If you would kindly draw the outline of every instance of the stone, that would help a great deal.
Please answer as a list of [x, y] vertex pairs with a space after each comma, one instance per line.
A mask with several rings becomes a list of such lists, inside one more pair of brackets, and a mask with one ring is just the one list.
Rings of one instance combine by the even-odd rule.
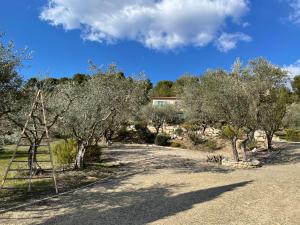
[[257, 152], [257, 148], [255, 148], [250, 151], [253, 153]]
[[222, 165], [232, 167], [234, 168], [247, 169], [260, 167], [262, 165], [260, 161], [256, 159], [252, 159], [254, 160], [243, 162], [245, 161], [239, 161], [237, 162], [229, 160], [225, 158], [222, 161]]

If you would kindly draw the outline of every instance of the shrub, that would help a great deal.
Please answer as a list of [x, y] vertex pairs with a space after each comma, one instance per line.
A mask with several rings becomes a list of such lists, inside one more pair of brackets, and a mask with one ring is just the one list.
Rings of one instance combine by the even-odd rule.
[[131, 135], [129, 131], [128, 131], [126, 126], [122, 126], [118, 131], [117, 134], [117, 138], [115, 138], [119, 141], [124, 141], [129, 138], [130, 138], [130, 134]]
[[149, 143], [149, 144], [154, 142], [155, 136], [147, 127], [145, 128], [142, 127], [141, 129], [137, 129], [135, 133], [134, 131], [134, 141], [140, 143]]
[[300, 132], [296, 130], [292, 129], [288, 129], [290, 130], [287, 130], [286, 136], [286, 140], [290, 141], [294, 141], [296, 142], [300, 141]]
[[180, 128], [175, 129], [175, 132], [174, 132], [177, 136], [181, 136], [183, 133], [183, 129], [179, 127]]
[[205, 141], [200, 137], [202, 136], [200, 136], [195, 132], [191, 132], [191, 131], [187, 133], [188, 137], [192, 143], [193, 145], [197, 145], [202, 143]]
[[140, 122], [136, 122], [134, 125], [135, 129], [138, 130], [146, 130], [147, 128], [147, 123], [143, 121], [138, 121]]
[[155, 139], [155, 144], [161, 146], [168, 146], [169, 144], [170, 136], [166, 134], [158, 134]]
[[222, 127], [221, 134], [222, 137], [231, 139], [232, 138], [236, 135], [236, 133], [232, 127], [228, 125], [226, 125]]
[[174, 148], [178, 148], [182, 147], [181, 143], [176, 142], [172, 142], [170, 146]]
[[193, 123], [187, 122], [183, 124], [182, 127], [186, 129], [188, 131], [197, 131], [201, 130], [201, 126], [198, 125]]
[[85, 153], [84, 158], [85, 161], [90, 162], [99, 161], [101, 157], [102, 153], [102, 150], [100, 146], [96, 145], [91, 145], [93, 146], [88, 146]]
[[19, 133], [12, 133], [14, 134], [10, 134], [0, 135], [0, 145], [8, 145], [17, 143], [19, 135]]
[[247, 148], [251, 150], [254, 150], [252, 149], [257, 148], [258, 143], [257, 140], [253, 139], [247, 144]]
[[218, 145], [216, 141], [214, 140], [207, 140], [204, 145], [206, 147], [210, 149], [211, 150], [217, 150], [218, 149]]
[[72, 140], [63, 140], [54, 145], [53, 149], [53, 153], [58, 164], [63, 165], [67, 165], [74, 162], [74, 161], [76, 157], [77, 149], [77, 145], [76, 141]]

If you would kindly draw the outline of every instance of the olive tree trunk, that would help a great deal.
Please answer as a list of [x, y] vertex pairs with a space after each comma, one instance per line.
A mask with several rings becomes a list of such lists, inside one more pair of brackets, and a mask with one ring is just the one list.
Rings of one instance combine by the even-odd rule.
[[232, 138], [231, 141], [232, 152], [233, 158], [234, 161], [238, 162], [239, 158], [238, 156], [237, 145], [237, 138], [236, 136]]
[[84, 156], [86, 151], [86, 147], [87, 147], [86, 143], [81, 141], [78, 141], [78, 149], [77, 154], [75, 159], [74, 168], [75, 169], [83, 169], [84, 167]]
[[273, 132], [266, 131], [265, 133], [266, 133], [267, 144], [267, 148], [268, 150], [272, 150], [273, 149], [272, 142], [273, 136]]
[[247, 134], [246, 140], [245, 138], [241, 143], [241, 149], [243, 160], [243, 161], [247, 161], [248, 160], [246, 151], [247, 147], [247, 144], [252, 141], [254, 137], [254, 132], [256, 131], [252, 130], [248, 133]]

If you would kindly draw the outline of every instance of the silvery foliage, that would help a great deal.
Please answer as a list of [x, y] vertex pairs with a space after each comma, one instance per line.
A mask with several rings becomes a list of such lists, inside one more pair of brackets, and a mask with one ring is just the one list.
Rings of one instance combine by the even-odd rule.
[[137, 79], [120, 77], [113, 71], [110, 70], [104, 73], [98, 71], [96, 75], [92, 76], [89, 80], [81, 85], [74, 86], [70, 91], [70, 96], [72, 96], [72, 103], [69, 109], [60, 120], [60, 127], [63, 133], [87, 144], [96, 139], [102, 136], [106, 129], [116, 127], [130, 118], [134, 113], [138, 112], [140, 107], [144, 102], [146, 98], [146, 94], [144, 88], [144, 79], [136, 78]]
[[22, 84], [22, 80], [20, 76], [16, 70], [22, 66], [23, 61], [30, 58], [30, 53], [25, 48], [21, 51], [16, 51], [13, 41], [5, 41], [4, 36], [6, 35], [0, 33], [0, 118], [13, 111], [16, 110], [15, 100], [17, 99], [19, 90]]
[[[55, 128], [57, 122], [60, 117], [67, 111], [69, 107], [71, 102], [70, 94], [70, 85], [50, 85], [42, 81], [42, 86], [38, 87], [42, 90], [44, 106], [46, 118], [46, 124], [50, 133], [54, 127]], [[16, 101], [16, 105], [18, 105], [18, 111], [16, 111], [7, 115], [8, 120], [15, 130], [21, 131], [29, 118], [29, 114], [31, 110], [33, 104], [35, 100], [38, 89], [37, 87], [27, 87], [22, 90], [22, 97]], [[46, 135], [42, 130], [37, 135], [34, 131], [34, 127], [32, 124], [32, 120], [31, 120], [27, 127], [25, 134], [30, 142], [36, 142]], [[35, 117], [38, 127], [43, 128], [44, 119], [41, 105], [39, 105], [33, 114]], [[37, 100], [40, 102], [40, 99]]]
[[300, 103], [293, 103], [293, 104], [289, 106], [286, 114], [283, 120], [283, 123], [285, 127], [290, 128], [296, 129], [300, 130]]

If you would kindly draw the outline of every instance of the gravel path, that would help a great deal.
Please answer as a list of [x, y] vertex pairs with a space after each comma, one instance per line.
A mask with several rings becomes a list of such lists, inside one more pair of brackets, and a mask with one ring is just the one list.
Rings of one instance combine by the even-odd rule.
[[252, 224], [258, 225], [262, 224], [279, 225], [300, 224], [300, 162], [299, 158], [300, 152], [299, 146], [294, 145], [289, 148], [289, 154], [293, 155], [293, 161], [266, 165], [259, 169], [243, 170], [231, 169], [212, 165], [205, 163], [206, 154], [185, 150], [171, 150], [141, 147], [129, 147], [117, 149], [110, 149], [106, 151], [106, 158], [120, 161], [123, 166], [118, 177], [75, 192], [34, 205], [0, 215], [0, 224], [75, 224], [126, 225], [155, 224], [170, 225], [207, 224], [211, 225]]

